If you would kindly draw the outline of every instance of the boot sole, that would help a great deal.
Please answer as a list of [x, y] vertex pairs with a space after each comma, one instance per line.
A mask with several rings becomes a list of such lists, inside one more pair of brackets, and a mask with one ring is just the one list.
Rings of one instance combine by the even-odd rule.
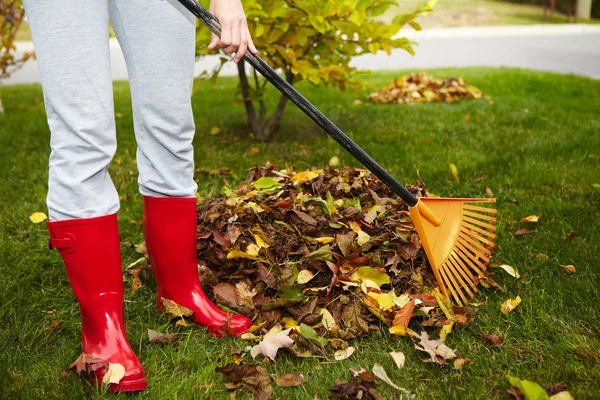
[[117, 384], [110, 384], [108, 391], [111, 392], [129, 392], [145, 390], [148, 385], [147, 379], [142, 378], [136, 380], [123, 382], [123, 381]]

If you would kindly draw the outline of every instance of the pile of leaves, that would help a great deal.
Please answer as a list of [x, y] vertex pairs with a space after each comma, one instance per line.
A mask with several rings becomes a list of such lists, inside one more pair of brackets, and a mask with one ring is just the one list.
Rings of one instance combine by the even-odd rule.
[[477, 88], [469, 84], [461, 77], [456, 78], [438, 79], [429, 76], [422, 72], [401, 77], [393, 80], [378, 92], [370, 94], [369, 100], [374, 103], [389, 103], [396, 104], [400, 103], [411, 104], [425, 102], [429, 103], [438, 101], [447, 102], [452, 102], [466, 98], [481, 99], [487, 96]]
[[[418, 349], [428, 354], [426, 361], [442, 364], [458, 356], [442, 342], [452, 329], [471, 321], [476, 310], [466, 307], [454, 307], [435, 288], [435, 278], [426, 264], [426, 259], [406, 204], [367, 170], [347, 167], [336, 170], [330, 167], [297, 172], [269, 164], [250, 169], [245, 181], [234, 189], [225, 185], [220, 196], [199, 200], [198, 221], [198, 255], [200, 275], [204, 287], [221, 307], [251, 317], [254, 325], [243, 338], [258, 342], [250, 352], [252, 357], [263, 356], [274, 361], [279, 349], [284, 349], [298, 357], [316, 357], [339, 360], [351, 357], [355, 350], [348, 341], [388, 327], [391, 334], [412, 337]], [[421, 325], [439, 329], [440, 339], [430, 341], [426, 332], [418, 334], [409, 328], [409, 321], [419, 319]], [[418, 181], [407, 189], [418, 197], [427, 195], [424, 183]], [[337, 386], [337, 390], [367, 392], [373, 388]], [[235, 377], [239, 368], [231, 366], [223, 370]]]

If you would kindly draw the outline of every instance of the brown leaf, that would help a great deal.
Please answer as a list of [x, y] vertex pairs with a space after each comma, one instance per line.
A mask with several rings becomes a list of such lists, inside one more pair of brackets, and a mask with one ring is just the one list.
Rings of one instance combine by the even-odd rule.
[[393, 322], [393, 326], [399, 326], [408, 327], [410, 320], [412, 316], [415, 305], [415, 301], [411, 298], [405, 306], [396, 313]]
[[453, 350], [449, 348], [444, 344], [442, 339], [430, 340], [428, 335], [426, 331], [422, 331], [419, 337], [420, 341], [418, 344], [415, 340], [415, 349], [429, 353], [430, 358], [423, 361], [430, 362], [435, 362], [441, 365], [446, 364], [446, 360], [453, 359], [457, 357]]
[[486, 195], [490, 196], [491, 197], [495, 196], [494, 195], [493, 191], [488, 187], [486, 187], [485, 191]]
[[332, 394], [334, 398], [340, 399], [355, 400], [383, 400], [372, 387], [367, 387], [363, 385], [336, 380], [333, 385], [329, 390]]
[[149, 337], [150, 342], [159, 343], [172, 343], [176, 342], [177, 338], [177, 334], [175, 333], [165, 334], [151, 329], [147, 329], [148, 339]]
[[69, 371], [74, 370], [76, 371], [78, 375], [83, 371], [87, 372], [96, 371], [102, 368], [108, 370], [109, 366], [109, 362], [107, 360], [95, 357], [89, 354], [81, 353], [77, 359], [64, 371], [61, 374], [61, 376], [65, 376]]
[[[257, 393], [259, 399], [264, 400], [270, 399], [272, 396], [272, 390], [271, 379], [266, 369], [256, 364], [248, 364], [244, 363], [238, 364], [232, 363], [225, 366], [216, 368], [215, 371], [225, 375], [229, 381], [242, 385], [244, 387]], [[236, 389], [239, 385], [234, 385], [233, 388]]]
[[459, 369], [463, 367], [463, 366], [471, 363], [471, 359], [469, 358], [459, 358], [455, 360], [453, 364], [455, 369]]
[[340, 234], [336, 235], [336, 242], [343, 256], [347, 257], [351, 250], [354, 239], [357, 234], [353, 231], [349, 231], [344, 234]]
[[479, 332], [476, 334], [485, 339], [490, 343], [494, 345], [501, 346], [504, 342], [504, 337], [502, 336], [490, 334], [486, 334], [482, 332]]
[[238, 308], [238, 296], [236, 291], [236, 287], [231, 284], [227, 283], [220, 283], [213, 288], [213, 293], [215, 297], [216, 302], [224, 305], [231, 308]]
[[286, 374], [275, 378], [275, 381], [278, 386], [285, 387], [291, 387], [300, 386], [308, 382], [302, 374]]
[[521, 228], [523, 229], [520, 229], [514, 233], [514, 236], [520, 236], [524, 234], [527, 234], [532, 232], [534, 232], [529, 229], [525, 228]]
[[161, 302], [164, 308], [164, 311], [168, 319], [171, 320], [175, 318], [179, 318], [190, 317], [194, 312], [187, 308], [179, 305], [173, 301], [169, 299], [165, 298], [161, 298]]

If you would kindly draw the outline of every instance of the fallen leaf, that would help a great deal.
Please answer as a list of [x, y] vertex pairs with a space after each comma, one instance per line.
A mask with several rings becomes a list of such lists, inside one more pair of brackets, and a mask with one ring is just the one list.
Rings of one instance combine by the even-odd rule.
[[372, 369], [374, 375], [395, 389], [408, 396], [409, 399], [414, 397], [411, 392], [404, 388], [400, 387], [391, 381], [382, 365], [378, 363], [375, 363]]
[[576, 271], [576, 267], [575, 269], [574, 265], [561, 265], [561, 267], [562, 267], [571, 273], [575, 273]]
[[336, 380], [335, 380], [333, 386], [329, 388], [329, 390], [335, 398], [339, 399], [354, 400], [384, 400], [377, 393], [373, 387], [368, 386], [358, 383], [352, 383]]
[[35, 212], [29, 216], [30, 221], [35, 224], [38, 224], [48, 219], [47, 215], [45, 213], [41, 212]]
[[424, 331], [417, 337], [420, 339], [419, 343], [415, 343], [415, 348], [418, 350], [423, 351], [429, 354], [430, 358], [423, 361], [430, 362], [435, 362], [441, 365], [446, 364], [446, 360], [453, 359], [457, 357], [453, 350], [452, 350], [444, 344], [442, 339], [430, 340], [428, 335], [426, 331]]
[[450, 163], [449, 166], [450, 169], [454, 178], [457, 182], [461, 182], [460, 181], [457, 168], [454, 164]]
[[272, 336], [264, 337], [262, 341], [257, 345], [252, 348], [250, 353], [254, 359], [257, 355], [261, 354], [270, 359], [274, 361], [276, 356], [279, 349], [289, 347], [293, 345], [294, 341], [289, 336], [291, 329], [286, 329]]
[[260, 150], [256, 147], [251, 147], [250, 149], [250, 153], [251, 155], [255, 155], [259, 154]]
[[466, 365], [470, 364], [471, 363], [471, 359], [469, 358], [459, 358], [454, 361], [454, 367], [455, 369], [459, 369]]
[[339, 166], [340, 164], [340, 159], [336, 156], [332, 156], [334, 157], [331, 157], [328, 163], [331, 167], [335, 168]]
[[404, 336], [414, 338], [420, 337], [419, 336], [416, 332], [409, 328], [402, 326], [392, 326], [389, 330], [390, 334], [395, 335]]
[[285, 387], [294, 387], [303, 385], [308, 382], [305, 377], [301, 374], [286, 374], [275, 378], [275, 381], [278, 386]]
[[313, 180], [319, 176], [320, 173], [321, 175], [322, 170], [314, 170], [310, 171], [305, 171], [294, 174], [290, 179], [293, 183], [298, 184], [309, 182]]
[[194, 312], [187, 308], [179, 305], [173, 301], [169, 299], [165, 298], [161, 298], [161, 302], [164, 308], [164, 311], [168, 319], [171, 320], [175, 318], [179, 318], [190, 317]]
[[107, 360], [101, 358], [95, 357], [89, 354], [85, 353], [81, 353], [78, 357], [66, 370], [61, 373], [61, 376], [65, 376], [69, 371], [74, 370], [78, 375], [82, 372], [86, 372], [93, 371], [97, 370], [101, 368], [109, 369], [109, 364]]
[[403, 352], [399, 351], [400, 352], [391, 352], [389, 353], [392, 358], [399, 369], [403, 368], [403, 367], [405, 363], [405, 356]]
[[122, 364], [118, 363], [109, 363], [108, 369], [103, 377], [102, 382], [104, 384], [118, 384], [125, 375], [125, 368]]
[[529, 229], [525, 228], [521, 228], [523, 229], [520, 229], [514, 233], [514, 236], [519, 236], [525, 234], [527, 234], [532, 232], [534, 232]]
[[502, 336], [490, 334], [486, 334], [482, 332], [479, 332], [476, 334], [490, 342], [491, 344], [496, 345], [498, 346], [503, 344], [504, 342], [504, 337]]
[[408, 327], [411, 318], [414, 310], [415, 302], [412, 298], [408, 303], [397, 312], [396, 313], [393, 322], [393, 326], [399, 326]]
[[574, 397], [567, 391], [562, 391], [564, 392], [560, 392], [549, 397], [549, 400], [574, 400]]
[[242, 363], [238, 364], [232, 363], [225, 366], [216, 368], [215, 371], [226, 375], [227, 379], [235, 384], [231, 388], [234, 390], [242, 386], [255, 392], [256, 392], [259, 400], [267, 400], [271, 398], [273, 389], [272, 390], [271, 379], [266, 369], [258, 365]]
[[494, 195], [493, 191], [488, 187], [486, 187], [485, 191], [486, 195], [493, 197]]
[[316, 276], [309, 270], [302, 270], [298, 273], [297, 282], [299, 284], [304, 284], [308, 282], [314, 278]]
[[516, 377], [510, 376], [506, 376], [511, 386], [518, 388], [522, 393], [526, 400], [545, 400], [549, 399], [549, 397], [545, 390], [539, 385], [534, 382], [526, 380], [522, 380]]
[[344, 360], [352, 356], [352, 355], [355, 351], [355, 347], [350, 346], [345, 349], [337, 350], [334, 354], [334, 356], [335, 360], [339, 361]]
[[232, 250], [226, 255], [227, 259], [244, 258], [255, 260], [260, 260], [260, 258], [255, 255], [249, 254], [249, 253], [237, 250]]
[[520, 275], [517, 270], [513, 267], [509, 265], [504, 264], [497, 267], [504, 270], [510, 275], [518, 279], [520, 278]]
[[302, 323], [300, 326], [299, 334], [306, 339], [320, 346], [325, 346], [327, 343], [327, 339], [323, 337], [318, 335], [316, 331], [311, 327], [306, 324]]
[[334, 317], [332, 315], [327, 309], [323, 308], [319, 312], [322, 316], [321, 322], [326, 329], [332, 329], [336, 324]]
[[365, 266], [357, 269], [357, 271], [351, 276], [351, 280], [356, 281], [363, 281], [367, 280], [373, 282], [379, 287], [385, 284], [390, 284], [390, 277], [384, 272], [380, 270], [370, 267]]
[[159, 343], [172, 343], [176, 342], [177, 338], [177, 334], [175, 333], [165, 334], [151, 329], [147, 329], [147, 331], [148, 337], [150, 342]]
[[221, 131], [219, 127], [218, 127], [215, 126], [210, 129], [210, 135], [217, 135]]
[[501, 309], [502, 313], [507, 314], [514, 310], [515, 307], [519, 304], [520, 304], [521, 300], [520, 296], [518, 296], [514, 299], [509, 299], [504, 302], [501, 307]]
[[530, 215], [520, 220], [520, 223], [533, 223], [538, 222], [541, 215], [537, 216], [538, 215]]

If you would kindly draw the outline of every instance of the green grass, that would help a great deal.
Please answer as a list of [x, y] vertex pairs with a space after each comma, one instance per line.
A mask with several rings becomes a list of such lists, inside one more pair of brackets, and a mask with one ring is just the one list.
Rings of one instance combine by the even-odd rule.
[[[430, 71], [437, 76], [461, 75], [490, 95], [494, 103], [470, 100], [454, 104], [428, 104], [409, 106], [364, 104], [352, 107], [354, 95], [300, 84], [300, 90], [402, 182], [413, 183], [419, 174], [433, 193], [446, 196], [482, 196], [488, 186], [498, 198], [498, 246], [493, 262], [515, 265], [524, 277], [517, 281], [500, 269], [494, 276], [507, 290], [502, 294], [483, 289], [476, 298], [482, 304], [476, 321], [450, 335], [446, 343], [473, 362], [459, 370], [423, 363], [408, 338], [391, 338], [386, 332], [356, 341], [357, 353], [349, 360], [333, 363], [296, 359], [283, 352], [268, 369], [271, 374], [303, 373], [309, 382], [305, 387], [275, 390], [277, 399], [328, 398], [328, 389], [336, 379], [349, 380], [348, 368], [370, 368], [379, 361], [394, 382], [418, 394], [418, 399], [506, 399], [507, 373], [542, 384], [567, 383], [576, 399], [597, 398], [600, 393], [600, 305], [598, 255], [600, 251], [600, 188], [592, 186], [600, 182], [600, 81], [523, 70], [474, 68]], [[58, 253], [47, 249], [45, 225], [32, 225], [27, 216], [36, 211], [45, 211], [45, 201], [49, 140], [40, 85], [0, 87], [6, 114], [0, 117], [0, 344], [0, 398], [125, 398], [96, 391], [87, 381], [72, 374], [60, 379], [60, 374], [80, 353], [80, 325], [77, 306]], [[231, 105], [236, 80], [220, 78], [215, 87], [205, 83], [193, 97], [197, 130], [195, 141], [197, 169], [231, 168], [238, 183], [252, 165], [265, 163], [324, 166], [335, 154], [346, 164], [358, 164], [291, 104], [284, 117], [282, 132], [270, 143], [255, 144], [247, 135], [242, 105]], [[174, 329], [154, 308], [152, 277], [146, 277], [143, 288], [125, 297], [128, 337], [147, 370], [149, 390], [126, 398], [195, 398], [228, 399], [223, 376], [213, 370], [232, 361], [230, 346], [244, 348], [248, 341], [210, 338], [197, 328]], [[142, 226], [128, 222], [141, 219], [141, 196], [137, 193], [134, 137], [128, 86], [124, 83], [115, 83], [115, 92], [119, 148], [110, 171], [122, 198], [120, 216], [124, 266], [138, 258], [131, 245], [142, 241]], [[179, 332], [181, 343], [177, 346], [150, 344], [145, 329]], [[530, 214], [543, 214], [533, 233], [516, 238], [513, 233], [521, 227], [518, 220]], [[222, 183], [219, 178], [197, 175], [201, 195], [214, 194]], [[480, 331], [506, 336], [503, 347], [488, 348], [476, 334]], [[500, 313], [500, 304], [519, 294], [524, 301], [509, 315]], [[405, 369], [397, 370], [387, 352], [400, 350], [407, 356]], [[379, 86], [401, 73], [375, 73], [369, 80]], [[394, 391], [381, 382], [378, 390], [384, 398], [399, 398]], [[454, 181], [448, 166], [452, 162], [459, 168], [460, 183]], [[209, 395], [193, 386], [216, 383]], [[578, 271], [572, 275], [559, 265], [574, 264]], [[65, 321], [52, 332], [47, 327], [55, 320]], [[208, 134], [213, 125], [222, 128], [218, 136]], [[577, 235], [572, 241], [564, 238], [573, 230]], [[548, 256], [546, 261], [531, 256], [542, 253]], [[45, 314], [43, 310], [57, 309], [56, 315]], [[253, 156], [249, 150], [255, 146], [260, 152]], [[124, 276], [127, 291], [131, 281]], [[277, 101], [271, 90], [270, 103]], [[249, 393], [238, 398], [253, 398]]]

